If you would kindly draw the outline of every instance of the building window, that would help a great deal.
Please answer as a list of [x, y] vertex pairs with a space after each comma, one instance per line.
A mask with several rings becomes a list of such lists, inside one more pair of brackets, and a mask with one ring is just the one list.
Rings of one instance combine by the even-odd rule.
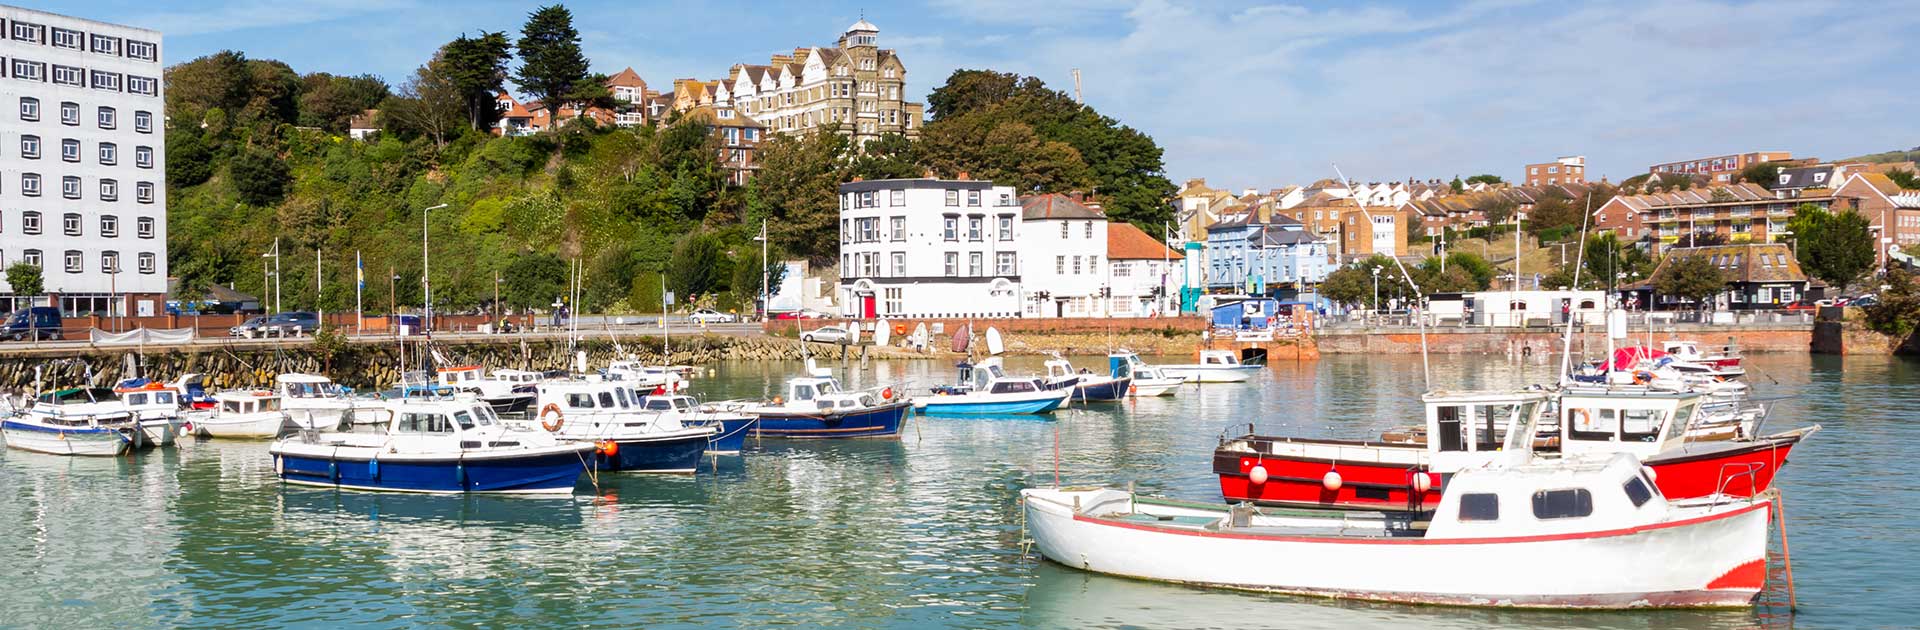
[[111, 166], [117, 164], [117, 145], [113, 143], [106, 143], [104, 142], [99, 144], [98, 151], [99, 164]]
[[889, 218], [890, 236], [892, 241], [899, 242], [906, 240], [906, 218], [899, 216]]
[[1082, 256], [1071, 256], [1072, 262], [1072, 273], [1075, 275], [1081, 275], [1083, 270], [1082, 261]]
[[134, 122], [135, 130], [140, 133], [152, 133], [152, 116], [151, 112], [145, 111], [136, 111], [134, 114]]
[[1066, 256], [1056, 256], [1056, 275], [1066, 275]]
[[22, 135], [20, 143], [20, 153], [21, 157], [29, 159], [37, 159], [41, 156], [40, 140], [38, 136], [30, 135]]
[[151, 253], [140, 253], [138, 256], [138, 264], [139, 272], [143, 274], [153, 274], [157, 272], [157, 258], [155, 254]]
[[1084, 237], [1088, 239], [1092, 239], [1094, 235], [1094, 222], [1089, 221], [1085, 224]]
[[149, 169], [153, 167], [153, 151], [151, 147], [145, 146], [137, 146], [135, 150], [135, 162], [137, 167]]
[[1015, 254], [1008, 252], [1000, 252], [996, 254], [996, 274], [1002, 276], [1010, 276], [1016, 274], [1015, 265]]
[[127, 57], [147, 61], [157, 61], [157, 46], [152, 43], [135, 40], [127, 40], [125, 44]]
[[82, 236], [81, 214], [75, 213], [67, 213], [63, 215], [63, 230], [66, 235], [71, 236]]
[[70, 199], [81, 199], [81, 181], [79, 176], [64, 176], [62, 179], [63, 197]]
[[113, 215], [102, 215], [100, 218], [100, 232], [103, 237], [113, 238], [118, 236], [118, 224], [117, 217]]
[[61, 122], [66, 125], [75, 126], [80, 125], [80, 109], [78, 103], [68, 102], [63, 102], [61, 105]]
[[98, 110], [98, 124], [101, 129], [115, 129], [117, 124], [117, 116], [114, 108], [108, 107], [100, 107]]
[[889, 192], [889, 205], [894, 207], [905, 206], [905, 190], [893, 190]]
[[998, 218], [998, 240], [1005, 241], [1013, 241], [1012, 216], [1003, 215]]
[[27, 97], [20, 98], [20, 120], [30, 122], [36, 122], [40, 120], [40, 103], [37, 98]]
[[62, 160], [68, 162], [80, 162], [80, 142], [75, 139], [63, 139], [61, 143], [61, 152]]
[[968, 190], [967, 205], [971, 207], [979, 207], [981, 204], [981, 196], [979, 190]]
[[1063, 240], [1070, 238], [1069, 226], [1067, 222], [1064, 221], [1060, 223], [1060, 238]]
[[890, 254], [891, 277], [904, 277], [906, 274], [906, 256], [904, 252], [894, 252]]
[[21, 178], [21, 191], [23, 195], [30, 196], [38, 196], [41, 192], [41, 178], [39, 174], [33, 173], [22, 173]]
[[13, 40], [35, 43], [43, 43], [43, 26], [35, 24], [17, 21], [13, 21], [11, 31]]
[[150, 239], [155, 237], [155, 222], [153, 218], [149, 217], [140, 217], [136, 219], [136, 237], [144, 239]]
[[884, 307], [886, 313], [893, 314], [899, 314], [903, 312], [903, 289], [898, 287], [889, 287], [884, 290]]
[[958, 233], [958, 217], [954, 216], [948, 216], [944, 218], [944, 240], [951, 242], [956, 242], [959, 240]]
[[136, 200], [140, 203], [152, 204], [154, 201], [156, 187], [152, 182], [138, 182], [136, 185]]
[[117, 201], [118, 193], [117, 180], [111, 179], [102, 179], [99, 183], [99, 195], [101, 200], [110, 202]]
[[960, 204], [959, 190], [949, 189], [945, 191], [945, 205], [951, 207], [958, 207]]
[[81, 252], [76, 250], [67, 250], [64, 255], [64, 267], [67, 273], [79, 273], [83, 271], [83, 257]]
[[984, 240], [983, 229], [983, 217], [970, 217], [968, 225], [968, 240], [976, 242]]
[[55, 47], [76, 50], [81, 50], [83, 38], [81, 32], [62, 28], [55, 27], [51, 29], [51, 44]]
[[110, 273], [120, 273], [118, 252], [106, 251], [101, 253], [101, 268], [103, 272]]
[[948, 252], [944, 254], [945, 270], [946, 277], [958, 277], [959, 255], [957, 252]]
[[121, 90], [122, 74], [95, 70], [90, 72], [91, 82], [91, 86], [95, 89], [117, 92]]
[[22, 221], [22, 230], [24, 234], [31, 235], [37, 235], [41, 233], [41, 213], [36, 211], [28, 211], [23, 214]]
[[118, 55], [120, 47], [120, 38], [95, 34], [90, 39], [92, 52], [109, 55]]
[[44, 81], [45, 63], [15, 59], [12, 65], [12, 76], [17, 79], [32, 81]]
[[864, 191], [859, 193], [857, 208], [870, 208], [876, 206], [876, 198], [873, 191]]
[[84, 76], [85, 72], [82, 68], [55, 64], [52, 68], [52, 82], [57, 85], [73, 86], [77, 87], [85, 85]]
[[33, 249], [23, 250], [22, 261], [30, 265], [37, 267], [41, 267], [43, 258], [40, 250]]
[[969, 256], [969, 276], [974, 277], [979, 277], [984, 276], [984, 254], [980, 252], [972, 252]]
[[137, 94], [148, 96], [156, 96], [158, 82], [155, 78], [131, 75], [126, 75], [126, 84], [127, 92]]

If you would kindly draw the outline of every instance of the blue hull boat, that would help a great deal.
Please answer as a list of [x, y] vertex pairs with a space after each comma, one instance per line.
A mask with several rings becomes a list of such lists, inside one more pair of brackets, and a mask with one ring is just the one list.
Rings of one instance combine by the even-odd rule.
[[276, 467], [283, 481], [290, 483], [363, 490], [434, 493], [486, 492], [491, 493], [571, 493], [588, 460], [582, 450], [592, 446], [582, 445], [505, 457], [480, 457], [469, 459], [458, 457], [397, 457], [365, 459], [319, 456], [283, 452], [275, 454]]
[[[1068, 397], [1063, 395], [1041, 399], [1010, 401], [972, 401], [964, 400], [969, 396], [955, 396], [947, 397], [937, 396], [921, 399], [915, 403], [921, 405], [921, 411], [928, 415], [1026, 415], [1050, 413], [1062, 405]], [[952, 398], [956, 400], [942, 401], [941, 398]]]
[[876, 438], [897, 437], [911, 404], [905, 400], [846, 411], [824, 412], [807, 412], [766, 409], [750, 411], [758, 416], [758, 424], [751, 430], [759, 437], [812, 439], [829, 438]]
[[1125, 377], [1116, 379], [1104, 379], [1099, 382], [1083, 383], [1076, 386], [1073, 398], [1082, 401], [1120, 401], [1126, 397], [1133, 380]]
[[600, 442], [590, 462], [596, 471], [613, 472], [666, 473], [692, 473], [696, 471], [702, 456], [708, 450], [709, 438], [705, 432], [667, 437], [610, 439]]
[[684, 426], [719, 426], [720, 430], [709, 441], [707, 452], [711, 454], [739, 454], [744, 448], [746, 439], [756, 422], [755, 418], [728, 418], [716, 420], [681, 420]]

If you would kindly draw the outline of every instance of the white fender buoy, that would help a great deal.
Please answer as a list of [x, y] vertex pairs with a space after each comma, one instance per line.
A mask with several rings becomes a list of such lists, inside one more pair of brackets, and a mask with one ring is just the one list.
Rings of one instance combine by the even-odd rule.
[[1657, 483], [1657, 472], [1651, 467], [1643, 466], [1643, 469], [1648, 479]]
[[1330, 470], [1323, 477], [1322, 484], [1325, 489], [1331, 491], [1336, 491], [1340, 489], [1342, 485], [1342, 479], [1340, 474], [1336, 471]]
[[1250, 469], [1248, 474], [1250, 482], [1254, 485], [1263, 485], [1268, 479], [1268, 472], [1262, 465], [1255, 465]]
[[1432, 479], [1428, 473], [1422, 472], [1414, 472], [1413, 486], [1416, 492], [1421, 493], [1427, 493], [1432, 487]]

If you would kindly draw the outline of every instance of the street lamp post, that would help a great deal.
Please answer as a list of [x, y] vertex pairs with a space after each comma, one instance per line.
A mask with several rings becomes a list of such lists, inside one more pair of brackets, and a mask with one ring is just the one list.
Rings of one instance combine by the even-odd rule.
[[430, 329], [432, 318], [432, 299], [431, 286], [428, 262], [428, 215], [433, 210], [444, 208], [449, 204], [441, 204], [425, 208], [422, 212], [422, 245], [423, 267], [422, 271], [423, 295], [423, 328]]
[[762, 256], [761, 275], [762, 285], [759, 314], [763, 321], [770, 312], [770, 289], [769, 285], [770, 279], [768, 271], [768, 247], [767, 220], [763, 219], [759, 235], [753, 239], [762, 243]]
[[1378, 278], [1382, 268], [1378, 266], [1373, 266], [1371, 272], [1373, 279], [1373, 299], [1372, 310], [1377, 314], [1379, 310], [1379, 285]]

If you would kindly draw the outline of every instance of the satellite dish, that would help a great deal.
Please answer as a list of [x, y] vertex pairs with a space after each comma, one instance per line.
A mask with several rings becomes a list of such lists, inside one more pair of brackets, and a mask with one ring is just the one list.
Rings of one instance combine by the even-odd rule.
[[995, 327], [989, 327], [986, 332], [986, 341], [987, 349], [990, 355], [999, 355], [1005, 352], [1004, 343], [1000, 332]]
[[926, 322], [918, 323], [909, 337], [915, 346], [922, 346], [926, 345], [929, 335]]
[[970, 325], [966, 324], [960, 324], [955, 330], [951, 336], [951, 345], [952, 351], [958, 353], [965, 352], [969, 349], [971, 332]]
[[860, 341], [860, 322], [856, 321], [850, 321], [847, 325], [849, 336], [849, 345], [857, 345]]
[[891, 336], [890, 324], [885, 318], [878, 320], [873, 335], [873, 341], [876, 346], [885, 346], [889, 344]]

